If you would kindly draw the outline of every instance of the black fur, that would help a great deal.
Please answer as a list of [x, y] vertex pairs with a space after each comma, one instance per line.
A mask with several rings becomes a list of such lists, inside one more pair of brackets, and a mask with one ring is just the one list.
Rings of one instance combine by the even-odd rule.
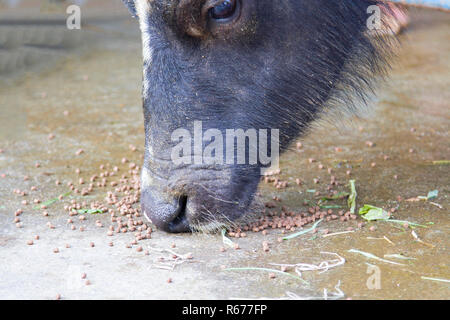
[[[385, 37], [369, 35], [366, 25], [368, 17], [367, 8], [379, 2], [370, 0], [241, 0], [247, 7], [247, 15], [237, 28], [223, 28], [194, 14], [185, 18], [176, 17], [178, 1], [156, 0], [152, 2], [152, 11], [147, 19], [153, 53], [151, 65], [144, 65], [144, 80], [147, 84], [144, 102], [147, 152], [150, 146], [154, 153], [146, 152], [145, 166], [159, 181], [143, 191], [142, 202], [144, 211], [157, 222], [161, 220], [160, 226], [169, 231], [186, 231], [189, 225], [205, 223], [205, 215], [232, 220], [241, 216], [248, 208], [253, 198], [259, 179], [259, 166], [196, 166], [175, 167], [170, 163], [171, 133], [179, 127], [191, 129], [194, 120], [202, 120], [204, 129], [215, 128], [220, 130], [241, 128], [280, 129], [280, 144], [283, 151], [307, 129], [310, 123], [320, 117], [322, 112], [331, 107], [344, 110], [354, 110], [356, 100], [364, 102], [373, 89], [374, 80], [385, 74], [392, 51], [391, 44]], [[188, 210], [183, 214], [183, 228], [167, 227], [175, 216], [174, 212], [186, 198]], [[186, 24], [197, 26], [200, 34], [190, 34]], [[136, 12], [132, 1], [124, 0], [132, 12]], [[195, 4], [203, 0], [190, 0]]]
[[127, 7], [130, 12], [131, 13], [133, 17], [137, 17], [135, 5], [134, 0], [122, 0]]

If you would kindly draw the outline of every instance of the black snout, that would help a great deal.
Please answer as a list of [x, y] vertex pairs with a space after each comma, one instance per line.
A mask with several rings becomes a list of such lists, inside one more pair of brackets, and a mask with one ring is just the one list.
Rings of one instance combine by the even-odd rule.
[[187, 232], [191, 231], [188, 219], [187, 218], [186, 210], [187, 196], [181, 196], [171, 197], [152, 188], [153, 189], [144, 189], [141, 198], [141, 203], [143, 211], [147, 218], [158, 228], [167, 232], [176, 233]]
[[167, 179], [156, 176], [144, 168], [141, 187], [141, 204], [143, 213], [157, 228], [167, 232], [176, 233], [198, 231], [212, 232], [236, 220], [245, 214], [253, 200], [260, 177], [257, 170], [247, 170], [246, 175], [239, 171], [231, 170], [212, 171], [208, 170], [190, 170], [181, 172], [176, 170], [171, 171], [171, 176]]

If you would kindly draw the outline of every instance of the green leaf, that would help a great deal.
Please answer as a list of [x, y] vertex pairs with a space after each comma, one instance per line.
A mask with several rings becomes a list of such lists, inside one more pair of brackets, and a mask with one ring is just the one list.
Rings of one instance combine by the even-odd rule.
[[432, 199], [437, 198], [439, 192], [438, 190], [434, 190], [429, 192], [428, 191], [427, 200], [431, 200]]
[[364, 219], [368, 221], [381, 220], [388, 220], [390, 217], [388, 213], [388, 212], [381, 208], [366, 204], [361, 209], [360, 207], [359, 213]]

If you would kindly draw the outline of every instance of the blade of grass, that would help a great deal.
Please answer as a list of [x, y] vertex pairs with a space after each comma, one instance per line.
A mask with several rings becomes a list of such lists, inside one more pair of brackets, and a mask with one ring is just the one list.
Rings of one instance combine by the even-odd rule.
[[404, 256], [400, 254], [386, 254], [385, 253], [384, 258], [394, 258], [404, 260], [417, 260], [416, 258], [408, 257]]
[[434, 278], [422, 276], [421, 279], [434, 281], [443, 282], [450, 283], [450, 280], [437, 278]]
[[344, 207], [340, 205], [339, 205], [320, 205], [318, 206], [322, 209], [339, 209]]
[[221, 231], [223, 243], [226, 245], [227, 245], [232, 248], [234, 248], [235, 244], [232, 240], [229, 239], [226, 235], [227, 230], [224, 227]]
[[450, 160], [439, 160], [431, 162], [434, 164], [432, 165], [450, 165]]
[[321, 198], [320, 200], [323, 202], [327, 201], [336, 200], [347, 198], [350, 194], [351, 193], [345, 192], [338, 192], [338, 193], [332, 196], [326, 196]]
[[350, 189], [350, 194], [347, 202], [350, 209], [351, 214], [353, 214], [355, 213], [356, 205], [357, 192], [356, 191], [355, 180], [351, 180], [349, 181]]
[[298, 232], [287, 236], [282, 239], [284, 240], [289, 240], [295, 238], [299, 236], [307, 233], [313, 231], [322, 220], [322, 218], [315, 223], [314, 224], [313, 226], [309, 228]]
[[299, 280], [303, 282], [305, 284], [309, 285], [309, 283], [305, 280], [299, 277], [300, 276], [293, 275], [289, 273], [274, 269], [265, 268], [251, 267], [244, 267], [242, 268], [228, 268], [223, 270], [226, 271], [263, 271], [268, 272], [281, 274], [285, 276], [288, 276], [297, 280]]
[[417, 227], [428, 228], [427, 226], [416, 223], [410, 222], [405, 220], [401, 220], [389, 219], [390, 220], [384, 219], [382, 219], [378, 221], [380, 221], [396, 223], [398, 224], [402, 224], [402, 225], [406, 223], [411, 227]]
[[103, 213], [103, 211], [99, 209], [83, 209], [75, 210], [77, 209], [72, 209], [73, 212], [77, 212], [79, 214], [90, 214]]
[[[37, 206], [36, 206], [32, 208], [36, 210], [39, 209], [43, 206], [47, 206], [47, 207], [52, 204], [58, 201], [59, 199], [59, 197], [55, 197], [57, 198], [51, 199], [49, 200], [44, 202]], [[63, 198], [71, 194], [71, 191], [64, 194], [62, 194], [62, 198]]]
[[384, 259], [377, 256], [371, 253], [366, 252], [355, 249], [351, 249], [347, 251], [353, 253], [357, 253], [366, 257], [367, 258], [376, 260], [387, 263], [396, 265], [400, 265], [404, 266], [404, 264], [399, 263]]

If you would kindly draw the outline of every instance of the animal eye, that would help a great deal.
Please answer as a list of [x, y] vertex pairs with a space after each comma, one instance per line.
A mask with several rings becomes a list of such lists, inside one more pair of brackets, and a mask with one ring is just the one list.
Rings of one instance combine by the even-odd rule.
[[236, 11], [237, 3], [238, 0], [225, 0], [220, 3], [209, 10], [210, 14], [210, 15], [213, 19], [220, 20], [226, 19], [234, 15], [235, 11]]

